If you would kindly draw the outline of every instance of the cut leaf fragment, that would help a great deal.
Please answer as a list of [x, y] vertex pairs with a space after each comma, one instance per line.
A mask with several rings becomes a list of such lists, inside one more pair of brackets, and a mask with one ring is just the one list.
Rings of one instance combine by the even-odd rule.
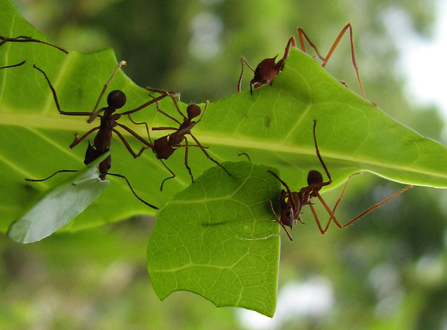
[[160, 212], [148, 244], [148, 270], [156, 294], [162, 300], [175, 291], [184, 290], [194, 292], [210, 300], [218, 307], [227, 306], [243, 307], [270, 316], [275, 313], [279, 256], [279, 225], [275, 222], [269, 207], [269, 200], [278, 201], [279, 183], [268, 171], [269, 167], [245, 162], [226, 162], [222, 164], [231, 172], [230, 177], [219, 167], [213, 167], [202, 174], [190, 187], [179, 193]]
[[110, 155], [109, 151], [84, 168], [44, 193], [22, 216], [13, 223], [9, 229], [7, 234], [9, 238], [17, 242], [26, 244], [39, 241], [50, 235], [69, 222], [91, 204], [104, 190], [109, 185], [110, 181], [100, 179], [98, 166], [100, 162]]

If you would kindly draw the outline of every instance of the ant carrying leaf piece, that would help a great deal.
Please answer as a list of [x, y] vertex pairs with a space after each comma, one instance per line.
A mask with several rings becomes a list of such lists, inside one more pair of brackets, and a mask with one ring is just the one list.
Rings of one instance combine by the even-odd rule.
[[106, 158], [110, 157], [110, 151], [99, 157], [94, 161], [83, 169], [79, 171], [63, 170], [58, 172], [77, 172], [76, 174], [69, 177], [42, 194], [10, 227], [7, 234], [10, 239], [23, 244], [39, 241], [50, 235], [69, 222], [87, 208], [104, 190], [109, 185], [110, 181], [100, 179], [98, 167]]
[[[311, 42], [309, 38], [306, 34], [302, 28], [298, 28], [298, 34], [300, 43], [300, 47], [303, 52], [307, 52], [306, 51], [303, 38], [305, 38], [318, 57], [322, 62], [322, 67], [325, 67], [344, 34], [349, 28], [350, 38], [351, 57], [355, 72], [356, 76], [360, 89], [363, 98], [367, 100], [360, 78], [359, 72], [355, 57], [354, 48], [353, 34], [352, 27], [349, 22], [342, 30], [339, 34], [329, 51], [327, 55], [324, 57], [320, 54], [315, 45]], [[343, 82], [341, 83], [347, 87], [347, 85]]]
[[40, 40], [25, 36], [20, 36], [12, 38], [10, 37], [6, 37], [0, 36], [0, 46], [1, 46], [7, 42], [15, 42], [19, 43], [30, 42], [43, 44], [57, 49], [65, 53], [65, 55], [69, 53], [65, 50], [57, 46]]
[[[112, 133], [115, 133], [120, 139], [134, 158], [138, 158], [147, 148], [151, 148], [151, 144], [144, 139], [128, 127], [117, 122], [122, 115], [128, 115], [146, 107], [160, 99], [169, 95], [168, 92], [150, 101], [135, 109], [120, 113], [115, 113], [116, 110], [122, 108], [126, 102], [126, 96], [121, 90], [115, 90], [109, 93], [107, 100], [108, 106], [97, 111], [96, 110], [101, 99], [108, 85], [117, 72], [126, 62], [122, 60], [104, 87], [101, 93], [98, 101], [92, 113], [88, 112], [66, 112], [61, 110], [55, 90], [45, 72], [35, 65], [34, 68], [42, 73], [47, 81], [52, 92], [57, 107], [60, 114], [71, 116], [89, 116], [89, 121], [93, 118], [100, 117], [101, 121], [101, 125], [90, 130], [81, 137], [76, 134], [74, 142], [70, 145], [70, 149], [76, 146], [93, 132], [98, 131], [95, 137], [93, 145], [89, 144], [86, 151], [84, 163], [87, 165], [105, 153], [109, 151], [112, 137]], [[111, 155], [99, 164], [100, 177], [103, 181], [107, 175], [119, 177], [125, 180], [135, 197], [148, 206], [154, 209], [159, 208], [141, 199], [135, 192], [126, 177], [122, 175], [108, 172], [111, 167]], [[144, 144], [145, 144], [138, 153], [135, 153], [125, 138], [115, 127], [120, 127], [128, 132]], [[44, 181], [42, 180], [33, 180], [36, 181]], [[48, 179], [52, 176], [45, 179], [44, 180]]]
[[272, 85], [273, 81], [279, 72], [283, 70], [286, 60], [289, 55], [290, 50], [291, 46], [296, 47], [295, 37], [291, 37], [288, 42], [285, 51], [283, 58], [277, 62], [275, 62], [277, 56], [272, 58], [268, 58], [263, 60], [257, 65], [256, 69], [253, 69], [244, 58], [241, 58], [241, 63], [242, 67], [240, 76], [238, 82], [238, 93], [241, 93], [241, 83], [244, 70], [244, 63], [252, 71], [254, 72], [254, 78], [250, 82], [250, 93], [253, 94], [253, 88], [256, 89], [266, 84]]
[[[272, 200], [269, 201], [270, 208], [275, 218], [285, 231], [289, 239], [292, 241], [292, 238], [286, 228], [287, 225], [292, 231], [293, 226], [296, 221], [303, 223], [301, 219], [301, 210], [305, 205], [309, 205], [321, 233], [325, 234], [332, 219], [341, 230], [350, 225], [365, 215], [407, 190], [414, 186], [407, 186], [381, 202], [369, 208], [356, 217], [345, 224], [341, 225], [334, 215], [336, 209], [340, 202], [350, 180], [356, 173], [350, 176], [333, 210], [330, 209], [319, 193], [322, 187], [326, 186], [332, 183], [331, 176], [320, 154], [317, 143], [315, 129], [316, 131], [316, 120], [314, 120], [313, 131], [313, 135], [317, 156], [328, 177], [328, 181], [324, 182], [322, 174], [318, 171], [312, 170], [308, 173], [307, 182], [307, 186], [301, 188], [299, 192], [292, 192], [289, 187], [284, 181], [280, 179], [278, 175], [269, 170], [268, 172], [276, 178], [287, 189], [282, 191], [280, 201], [281, 214], [279, 218], [274, 210]], [[316, 196], [330, 215], [330, 218], [324, 230], [319, 220], [317, 214], [311, 201]]]
[[[190, 175], [192, 182], [194, 182], [192, 171], [188, 164], [188, 148], [191, 146], [199, 147], [206, 156], [209, 159], [224, 170], [230, 177], [231, 175], [226, 168], [208, 154], [208, 153], [198, 140], [191, 132], [192, 128], [201, 121], [209, 102], [207, 101], [202, 113], [200, 106], [196, 104], [192, 104], [188, 105], [186, 110], [187, 116], [183, 114], [179, 107], [176, 99], [172, 97], [173, 101], [178, 113], [183, 117], [183, 122], [181, 122], [172, 116], [161, 110], [157, 102], [157, 111], [170, 119], [179, 125], [179, 127], [153, 127], [152, 131], [161, 130], [170, 130], [174, 131], [173, 133], [166, 135], [155, 140], [152, 146], [152, 149], [156, 156], [171, 174], [171, 176], [163, 180], [160, 189], [162, 191], [165, 181], [173, 178], [177, 175], [163, 162], [164, 159], [168, 159], [175, 151], [178, 147], [185, 147], [185, 165]], [[189, 145], [186, 135], [189, 135], [195, 141], [196, 145]], [[140, 123], [138, 124], [145, 124], [150, 143], [152, 143], [147, 123]], [[197, 121], [192, 121], [199, 116], [201, 116]], [[185, 144], [181, 145], [184, 140]]]

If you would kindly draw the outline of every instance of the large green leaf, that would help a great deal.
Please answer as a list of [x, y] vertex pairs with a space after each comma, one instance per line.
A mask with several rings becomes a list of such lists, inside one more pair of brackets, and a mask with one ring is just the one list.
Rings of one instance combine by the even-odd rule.
[[174, 291], [185, 290], [197, 293], [210, 300], [217, 306], [231, 306], [249, 308], [272, 317], [275, 312], [279, 255], [279, 246], [278, 225], [272, 219], [268, 201], [279, 198], [279, 181], [267, 172], [269, 168], [263, 165], [256, 165], [246, 161], [234, 163], [224, 162], [225, 167], [233, 174], [230, 178], [220, 167], [214, 167], [206, 171], [189, 187], [174, 197], [159, 214], [148, 245], [148, 270], [155, 291], [162, 300]]
[[[305, 184], [305, 177], [310, 169], [322, 169], [315, 154], [312, 136], [312, 121], [317, 118], [317, 137], [321, 152], [334, 181], [330, 188], [337, 186], [355, 171], [368, 170], [390, 179], [402, 182], [437, 187], [447, 187], [447, 151], [444, 146], [424, 138], [398, 123], [339, 83], [306, 54], [293, 48], [283, 72], [278, 75], [272, 86], [263, 86], [251, 95], [247, 92], [229, 97], [209, 105], [201, 123], [194, 127], [194, 133], [214, 158], [220, 161], [238, 159], [237, 153], [246, 151], [254, 161], [279, 168], [285, 181], [296, 191]], [[7, 43], [0, 48], [0, 66], [27, 60], [26, 65], [0, 71], [0, 126], [0, 160], [3, 164], [2, 178], [0, 230], [5, 231], [20, 213], [39, 192], [48, 188], [46, 184], [26, 184], [23, 177], [44, 177], [56, 170], [79, 167], [82, 163], [87, 141], [71, 150], [67, 147], [72, 141], [74, 133], [82, 133], [92, 128], [82, 117], [62, 116], [58, 113], [48, 86], [41, 74], [31, 67], [34, 63], [47, 72], [57, 91], [62, 109], [66, 111], [91, 111], [105, 82], [109, 78], [117, 63], [112, 51], [108, 50], [91, 54], [82, 54], [71, 51], [68, 55], [46, 45]], [[135, 161], [119, 140], [113, 139], [113, 171], [127, 176], [139, 195], [152, 204], [163, 206], [177, 192], [189, 185], [190, 178], [184, 164], [184, 149], [180, 149], [166, 162], [177, 174], [176, 178], [167, 182], [163, 193], [159, 192], [160, 182], [170, 174], [149, 150]], [[122, 180], [112, 178], [110, 187], [95, 203], [68, 225], [66, 229], [81, 228], [119, 220], [140, 213], [155, 214], [153, 210], [136, 200]], [[2, 0], [2, 11], [0, 15], [0, 34], [9, 36], [26, 35], [39, 39], [48, 40], [27, 23], [8, 0]], [[123, 110], [131, 109], [148, 101], [148, 93], [119, 71], [109, 89], [121, 89], [128, 95], [128, 103]], [[147, 121], [150, 126], [172, 126], [172, 122], [152, 106], [134, 115], [137, 121]], [[214, 163], [207, 160], [199, 148], [190, 148], [189, 163], [196, 177]], [[165, 99], [160, 104], [165, 111], [178, 116], [171, 102]], [[146, 131], [141, 126], [134, 129], [144, 136]], [[164, 131], [155, 131], [152, 138], [160, 137]], [[137, 150], [141, 144], [134, 142], [134, 146]]]

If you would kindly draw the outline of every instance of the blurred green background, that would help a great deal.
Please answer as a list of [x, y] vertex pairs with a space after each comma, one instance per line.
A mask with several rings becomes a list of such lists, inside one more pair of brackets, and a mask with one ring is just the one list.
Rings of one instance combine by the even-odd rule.
[[[146, 245], [155, 219], [135, 218], [118, 224], [82, 232], [55, 235], [38, 243], [24, 246], [9, 241], [4, 235], [0, 236], [0, 329], [447, 329], [447, 269], [446, 192], [417, 186], [343, 231], [333, 227], [325, 236], [321, 235], [308, 208], [303, 216], [305, 223], [294, 230], [292, 243], [283, 236], [279, 280], [278, 310], [272, 320], [241, 310], [215, 307], [203, 298], [190, 293], [175, 293], [161, 303], [154, 294], [147, 273], [145, 261]], [[138, 0], [15, 0], [19, 9], [28, 20], [60, 46], [72, 50], [87, 52], [113, 47], [119, 60], [124, 59], [129, 63], [124, 70], [138, 85], [180, 91], [184, 102], [215, 101], [236, 92], [242, 55], [254, 66], [264, 58], [282, 55], [289, 36], [297, 36], [296, 27], [303, 28], [322, 53], [326, 53], [345, 24], [349, 22], [353, 25], [357, 60], [366, 96], [388, 114], [424, 135], [442, 142], [443, 120], [439, 109], [417, 107], [405, 97], [406, 73], [399, 69], [400, 53], [394, 41], [409, 32], [425, 39], [432, 36], [437, 8], [432, 0], [378, 1], [330, 0], [269, 0], [247, 1], [223, 0], [160, 1]], [[401, 187], [366, 173], [353, 180], [338, 211], [338, 219], [349, 219], [396, 191]], [[359, 91], [350, 57], [349, 39], [345, 36], [326, 68], [355, 91]], [[331, 206], [340, 193], [339, 189], [323, 195]], [[243, 90], [248, 90], [251, 76], [247, 70], [243, 83]], [[401, 25], [403, 16], [409, 24]], [[320, 210], [321, 218], [326, 219], [326, 214]]]

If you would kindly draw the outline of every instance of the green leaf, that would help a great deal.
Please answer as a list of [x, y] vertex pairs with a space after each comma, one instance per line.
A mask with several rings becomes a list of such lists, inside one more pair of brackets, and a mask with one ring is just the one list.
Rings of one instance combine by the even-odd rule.
[[48, 236], [66, 224], [79, 214], [97, 198], [104, 190], [109, 185], [110, 181], [99, 179], [99, 163], [109, 156], [110, 151], [101, 156], [84, 168], [60, 183], [56, 185], [46, 192], [17, 220], [12, 224], [7, 234], [10, 239], [24, 244], [38, 241]]
[[235, 163], [227, 162], [222, 164], [233, 174], [230, 178], [220, 167], [213, 167], [202, 174], [190, 187], [179, 193], [161, 210], [149, 241], [148, 250], [148, 270], [156, 294], [162, 300], [174, 291], [185, 290], [197, 293], [213, 302], [217, 306], [232, 306], [248, 308], [272, 317], [275, 311], [279, 257], [279, 247], [278, 224], [274, 221], [268, 201], [279, 199], [279, 182], [266, 171], [272, 168], [243, 161]]
[[[422, 137], [410, 129], [400, 124], [342, 85], [309, 56], [296, 49], [292, 49], [284, 70], [276, 78], [272, 86], [266, 86], [254, 91], [253, 96], [248, 92], [228, 97], [209, 105], [201, 122], [192, 131], [202, 144], [209, 147], [208, 152], [218, 161], [237, 161], [239, 152], [247, 152], [254, 162], [265, 164], [279, 169], [292, 190], [296, 191], [305, 185], [308, 171], [312, 169], [323, 170], [316, 156], [312, 135], [313, 120], [317, 119], [317, 138], [321, 153], [333, 178], [333, 184], [324, 189], [331, 189], [344, 182], [351, 173], [364, 170], [370, 171], [386, 178], [408, 184], [424, 185], [442, 188], [447, 187], [447, 149], [436, 142]], [[93, 128], [81, 117], [60, 116], [57, 111], [50, 91], [41, 74], [31, 67], [34, 63], [47, 72], [57, 91], [62, 109], [66, 111], [91, 111], [103, 86], [117, 65], [113, 52], [109, 50], [90, 54], [80, 54], [72, 51], [67, 55], [42, 44], [17, 44], [7, 43], [0, 48], [0, 65], [12, 64], [27, 59], [27, 65], [0, 71], [0, 127], [0, 160], [5, 165], [1, 179], [4, 188], [0, 192], [0, 230], [4, 231], [44, 186], [24, 184], [23, 177], [44, 177], [58, 169], [79, 167], [83, 160], [87, 141], [72, 150], [68, 148], [75, 133], [83, 133]], [[113, 171], [127, 176], [139, 195], [150, 203], [161, 207], [167, 203], [175, 193], [187, 187], [191, 181], [184, 164], [184, 148], [180, 148], [166, 163], [178, 176], [166, 182], [163, 194], [159, 190], [160, 183], [170, 174], [149, 150], [135, 161], [119, 140], [114, 138], [112, 142], [114, 150]], [[77, 229], [116, 221], [138, 214], [155, 214], [153, 210], [136, 200], [122, 180], [112, 178], [110, 187], [88, 208], [63, 229]], [[7, 0], [1, 0], [0, 34], [9, 36], [28, 35], [37, 39], [48, 40], [27, 23]], [[110, 90], [121, 89], [127, 94], [128, 102], [123, 111], [135, 108], [149, 100], [147, 92], [133, 82], [120, 71], [109, 86]], [[172, 126], [173, 122], [151, 106], [132, 116], [137, 121], [146, 121], [150, 127]], [[198, 148], [190, 148], [188, 161], [193, 173], [196, 177], [212, 165]], [[161, 102], [161, 109], [180, 119], [171, 101], [166, 99]], [[124, 131], [125, 136], [137, 150], [142, 146]], [[164, 131], [153, 131], [153, 139], [169, 133]], [[142, 125], [134, 128], [142, 137], [146, 134]], [[130, 125], [123, 117], [121, 122]], [[187, 105], [180, 104], [183, 111]]]

